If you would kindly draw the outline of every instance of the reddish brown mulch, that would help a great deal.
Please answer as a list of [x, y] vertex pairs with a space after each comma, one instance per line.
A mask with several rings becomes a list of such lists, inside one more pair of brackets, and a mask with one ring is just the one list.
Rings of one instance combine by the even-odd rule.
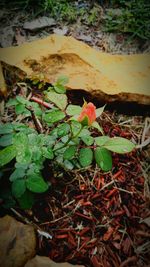
[[[49, 168], [49, 179], [52, 184], [51, 190], [46, 196], [44, 200], [40, 199], [38, 205], [34, 208], [33, 213], [38, 220], [41, 228], [52, 235], [52, 239], [39, 238], [39, 253], [43, 255], [47, 255], [53, 260], [57, 262], [63, 262], [67, 261], [74, 264], [82, 264], [88, 267], [102, 267], [147, 266], [150, 258], [150, 234], [148, 217], [150, 217], [149, 203], [145, 191], [145, 182], [142, 162], [146, 160], [144, 151], [136, 150], [129, 154], [125, 155], [113, 154], [113, 171], [105, 173], [95, 166], [86, 170], [70, 171], [58, 171], [57, 175], [52, 174]], [[138, 133], [134, 131], [131, 125], [129, 127], [121, 126], [113, 121], [118, 119], [114, 114], [104, 113], [101, 123], [102, 123], [106, 134], [130, 138], [134, 137], [134, 139], [138, 138]], [[138, 129], [138, 118], [135, 117], [135, 128]]]

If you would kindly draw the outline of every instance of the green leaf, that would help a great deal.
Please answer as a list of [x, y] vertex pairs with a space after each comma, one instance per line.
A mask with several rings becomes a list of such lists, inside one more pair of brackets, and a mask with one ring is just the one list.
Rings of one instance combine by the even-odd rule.
[[102, 114], [104, 110], [106, 105], [104, 105], [104, 106], [97, 109], [96, 110], [96, 118], [100, 116], [102, 115], [100, 114]]
[[77, 148], [76, 146], [72, 146], [68, 147], [65, 151], [63, 156], [65, 158], [63, 159], [71, 160], [75, 155]]
[[10, 175], [9, 179], [10, 181], [14, 181], [18, 179], [23, 178], [25, 175], [25, 169], [20, 168], [16, 168], [18, 169], [15, 169], [13, 173]]
[[65, 160], [64, 163], [65, 168], [69, 170], [72, 170], [74, 167], [74, 165], [72, 164], [73, 163], [68, 160]]
[[63, 94], [66, 93], [66, 90], [64, 86], [60, 84], [56, 83], [54, 86], [54, 88], [55, 92], [59, 94]]
[[3, 135], [5, 136], [0, 137], [0, 146], [4, 147], [7, 146], [12, 145], [12, 134], [6, 134], [8, 135]]
[[31, 192], [27, 190], [23, 193], [21, 197], [17, 199], [21, 208], [24, 209], [28, 209], [32, 208], [32, 207], [34, 203], [34, 194]]
[[63, 123], [57, 127], [57, 133], [58, 137], [62, 137], [67, 135], [69, 133], [70, 127], [68, 123]]
[[55, 92], [51, 91], [49, 92], [47, 92], [45, 93], [46, 99], [54, 103], [59, 109], [64, 110], [65, 110], [66, 107], [68, 102], [67, 97], [65, 94], [59, 94]]
[[49, 112], [43, 115], [45, 116], [43, 117], [44, 121], [46, 121], [48, 123], [54, 123], [59, 121], [63, 119], [65, 116], [64, 112], [63, 112], [59, 110], [54, 110]]
[[35, 129], [31, 128], [26, 125], [22, 123], [13, 123], [13, 127], [16, 132], [21, 132], [21, 131], [26, 133], [27, 134], [35, 132]]
[[[15, 112], [18, 116], [19, 115], [23, 113], [25, 112], [23, 111], [27, 111], [24, 105], [20, 103], [16, 105], [15, 108]], [[29, 110], [28, 113], [30, 114]]]
[[102, 127], [97, 123], [99, 122], [94, 121], [91, 126], [99, 131], [103, 134], [104, 134]]
[[21, 96], [16, 96], [16, 100], [20, 103], [24, 105], [26, 105], [28, 102], [28, 100]]
[[104, 171], [110, 171], [112, 168], [112, 157], [110, 151], [109, 152], [106, 148], [102, 147], [98, 147], [97, 149], [96, 147], [94, 154], [97, 165]]
[[48, 188], [48, 185], [44, 180], [41, 175], [35, 174], [28, 176], [26, 181], [26, 185], [29, 190], [36, 193], [41, 193], [45, 192]]
[[4, 166], [5, 165], [10, 162], [14, 157], [15, 159], [16, 154], [16, 150], [14, 145], [10, 145], [12, 146], [9, 146], [0, 151], [0, 167]]
[[29, 102], [28, 106], [32, 107], [34, 111], [36, 116], [39, 117], [42, 115], [42, 111], [38, 103], [33, 102]]
[[83, 128], [80, 133], [79, 136], [79, 137], [90, 136], [91, 134], [91, 133], [88, 129], [84, 128]]
[[56, 136], [50, 135], [43, 135], [42, 140], [43, 138], [43, 145], [50, 147], [52, 147], [54, 145], [57, 138], [57, 134]]
[[53, 159], [54, 157], [53, 150], [49, 147], [43, 147], [42, 149], [42, 153], [45, 158], [49, 159]]
[[2, 124], [1, 122], [0, 127], [0, 134], [9, 134], [13, 132], [13, 127], [11, 123]]
[[13, 98], [9, 99], [10, 100], [6, 103], [6, 107], [14, 106], [18, 104], [18, 102], [16, 98], [14, 98], [16, 99]]
[[40, 146], [35, 145], [30, 147], [30, 151], [32, 156], [32, 161], [35, 161], [33, 162], [38, 163], [42, 162], [43, 159], [42, 150]]
[[99, 136], [101, 137], [96, 137], [95, 140], [96, 145], [101, 146], [102, 146], [111, 138], [107, 136]]
[[104, 145], [104, 147], [113, 152], [114, 152], [122, 154], [131, 152], [135, 147], [135, 144], [134, 144], [130, 141], [127, 139], [120, 137], [116, 137], [109, 139]]
[[68, 104], [66, 111], [67, 115], [71, 116], [78, 115], [81, 113], [82, 108], [80, 106], [76, 105], [74, 105], [70, 104], [69, 106]]
[[28, 169], [27, 172], [27, 176], [38, 175], [40, 175], [41, 169], [43, 169], [43, 161], [41, 161], [37, 163], [36, 161], [36, 163], [34, 162], [30, 164]]
[[91, 165], [93, 158], [93, 153], [91, 149], [89, 148], [81, 148], [79, 152], [79, 161], [82, 167], [86, 167], [90, 165]]
[[29, 146], [29, 142], [28, 138], [25, 133], [21, 132], [19, 133], [17, 133], [13, 138], [13, 143], [16, 149], [17, 153], [16, 157], [16, 161], [22, 163], [29, 163], [31, 160], [32, 154]]
[[12, 187], [12, 193], [15, 198], [18, 198], [22, 196], [20, 195], [23, 195], [26, 189], [26, 187], [25, 180], [23, 179], [18, 179], [14, 181], [13, 180]]
[[92, 145], [94, 142], [94, 138], [91, 136], [82, 136], [81, 139], [84, 143], [88, 146]]
[[29, 166], [29, 164], [27, 163], [17, 163], [16, 161], [15, 166], [16, 169], [20, 169], [27, 170]]
[[60, 76], [59, 76], [56, 83], [57, 85], [57, 83], [60, 84], [64, 85], [68, 83], [69, 79], [67, 76], [63, 75], [62, 75]]
[[80, 131], [82, 128], [81, 122], [80, 124], [78, 121], [71, 121], [71, 127], [73, 136], [75, 136], [79, 133], [80, 135]]

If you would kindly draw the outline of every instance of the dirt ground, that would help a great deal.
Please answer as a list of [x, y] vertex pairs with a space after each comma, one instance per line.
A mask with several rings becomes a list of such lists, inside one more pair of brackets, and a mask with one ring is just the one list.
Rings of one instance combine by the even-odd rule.
[[[39, 38], [43, 38], [53, 33], [62, 35], [71, 36], [86, 43], [94, 48], [104, 52], [115, 54], [125, 54], [146, 53], [150, 52], [150, 41], [148, 40], [144, 41], [137, 38], [132, 38], [132, 36], [128, 34], [118, 33], [108, 33], [104, 32], [103, 27], [102, 21], [105, 16], [105, 10], [101, 7], [97, 7], [99, 11], [100, 17], [91, 27], [87, 22], [85, 17], [84, 21], [79, 18], [75, 22], [71, 23], [66, 21], [61, 21], [50, 18], [50, 16], [46, 14], [46, 16], [40, 15], [36, 18], [40, 19], [40, 26], [37, 22], [35, 16], [32, 11], [28, 12], [24, 10], [20, 11], [16, 9], [8, 10], [9, 9], [4, 9], [0, 11], [0, 47], [6, 47], [14, 45], [19, 45], [27, 41], [32, 41]], [[32, 21], [32, 30], [27, 27], [27, 23]], [[47, 23], [47, 19], [52, 19], [53, 21], [51, 24]]]

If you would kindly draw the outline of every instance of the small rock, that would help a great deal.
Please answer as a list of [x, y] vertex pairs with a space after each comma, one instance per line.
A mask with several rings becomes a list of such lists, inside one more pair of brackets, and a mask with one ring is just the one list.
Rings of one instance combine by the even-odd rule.
[[82, 265], [74, 265], [67, 263], [56, 263], [48, 258], [49, 257], [44, 257], [36, 255], [35, 257], [27, 262], [24, 267], [85, 267]]
[[12, 45], [14, 37], [14, 32], [12, 28], [13, 27], [8, 27], [10, 26], [6, 27], [1, 31], [0, 36], [1, 34], [0, 41], [2, 47], [10, 47]]
[[29, 22], [25, 22], [23, 26], [23, 27], [25, 30], [36, 31], [40, 29], [44, 29], [43, 28], [52, 26], [56, 24], [55, 20], [53, 18], [49, 18], [49, 17], [44, 16], [42, 17], [41, 17], [37, 19], [33, 20]]
[[87, 42], [91, 42], [92, 41], [92, 37], [88, 35], [87, 35], [82, 34], [78, 36], [77, 39], [80, 40]]
[[35, 255], [36, 239], [34, 230], [32, 226], [26, 225], [17, 221], [13, 218], [7, 215], [5, 217], [1, 218], [0, 219], [0, 266], [5, 267], [20, 267], [24, 266], [25, 263]]
[[67, 34], [68, 31], [68, 27], [64, 26], [62, 29], [58, 28], [55, 28], [53, 31], [54, 33], [59, 35], [63, 35]]

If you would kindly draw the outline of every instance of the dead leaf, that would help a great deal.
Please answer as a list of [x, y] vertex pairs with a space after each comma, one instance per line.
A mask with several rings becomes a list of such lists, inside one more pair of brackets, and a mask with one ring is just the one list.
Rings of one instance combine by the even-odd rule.
[[17, 45], [21, 45], [21, 44], [25, 43], [26, 39], [26, 38], [22, 33], [20, 29], [16, 29], [16, 32], [15, 37], [16, 43]]
[[8, 27], [10, 26], [6, 27], [1, 31], [0, 36], [1, 36], [0, 38], [0, 42], [2, 47], [9, 47], [11, 46], [13, 42], [14, 36], [15, 35], [13, 30], [12, 27]]

